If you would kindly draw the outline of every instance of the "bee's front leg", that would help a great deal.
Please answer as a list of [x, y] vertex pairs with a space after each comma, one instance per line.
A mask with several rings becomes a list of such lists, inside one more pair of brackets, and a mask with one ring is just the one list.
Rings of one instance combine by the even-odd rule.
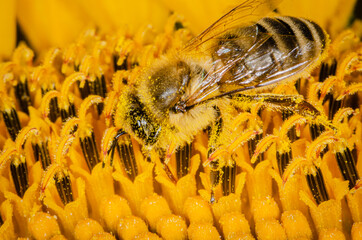
[[337, 131], [336, 127], [332, 125], [327, 116], [307, 101], [301, 96], [297, 95], [266, 94], [244, 95], [246, 94], [236, 94], [231, 96], [231, 99], [236, 102], [239, 102], [243, 104], [261, 103], [269, 109], [282, 112], [289, 112], [300, 115], [304, 117], [313, 124], [315, 124], [322, 129], [325, 127], [329, 128], [332, 130]]
[[[220, 159], [216, 158], [209, 162], [210, 171], [209, 175], [211, 188], [211, 193], [210, 202], [213, 203], [216, 201], [215, 196], [215, 190], [218, 185], [221, 184], [222, 190], [222, 194], [225, 196], [235, 192], [235, 184], [236, 168], [236, 164], [231, 155], [231, 154], [226, 157], [230, 160], [226, 161], [220, 161]], [[209, 133], [208, 154], [208, 158], [219, 148], [223, 145], [221, 138], [224, 130], [224, 122], [219, 109], [216, 107], [218, 115], [217, 119], [211, 127], [210, 125]]]

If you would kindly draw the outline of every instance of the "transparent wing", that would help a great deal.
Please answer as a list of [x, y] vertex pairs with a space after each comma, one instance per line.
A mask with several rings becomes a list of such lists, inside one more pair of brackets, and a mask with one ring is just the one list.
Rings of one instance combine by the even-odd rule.
[[238, 27], [248, 26], [257, 21], [261, 18], [266, 16], [270, 12], [274, 10], [279, 4], [283, 0], [242, 0], [242, 3], [237, 6], [231, 10], [214, 23], [200, 34], [190, 41], [185, 48], [185, 52], [190, 52], [193, 50], [198, 49], [201, 45], [205, 45], [209, 41], [218, 37], [229, 31], [231, 29]]
[[298, 38], [292, 33], [288, 34], [287, 28], [283, 30], [285, 34], [279, 34], [275, 31], [271, 32], [266, 31], [260, 24], [255, 24], [250, 26], [230, 29], [221, 35], [209, 40], [208, 47], [208, 51], [212, 52], [210, 59], [212, 67], [208, 71], [198, 83], [193, 92], [182, 100], [186, 108], [190, 108], [197, 104], [219, 97], [235, 93], [263, 87], [274, 84], [298, 74], [315, 62], [319, 55], [314, 41], [303, 38]]

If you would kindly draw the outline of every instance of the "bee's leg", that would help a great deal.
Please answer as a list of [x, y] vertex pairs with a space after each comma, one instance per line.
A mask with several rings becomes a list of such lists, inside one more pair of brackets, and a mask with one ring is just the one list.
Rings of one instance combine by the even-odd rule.
[[189, 169], [191, 156], [192, 147], [192, 143], [187, 143], [185, 146], [177, 148], [176, 157], [177, 174], [178, 180], [189, 173]]
[[314, 119], [322, 114], [311, 104], [306, 101], [301, 97], [297, 95], [289, 95], [267, 94], [246, 95], [244, 94], [236, 94], [231, 96], [232, 99], [236, 101], [245, 103], [248, 102], [252, 103], [253, 102], [259, 102], [265, 104], [268, 108], [279, 111], [290, 111], [298, 114], [302, 116], [307, 118]]
[[[312, 122], [311, 125], [316, 124], [320, 130], [320, 131], [324, 131], [326, 126], [327, 127], [335, 131], [337, 130], [335, 126], [331, 124], [327, 117], [318, 110], [311, 104], [305, 100], [301, 96], [295, 95], [289, 95], [267, 94], [246, 95], [244, 94], [236, 94], [231, 96], [231, 99], [237, 102], [242, 102], [243, 104], [257, 102], [262, 103], [268, 108], [274, 110], [283, 112], [285, 111], [289, 111], [293, 113], [298, 114], [304, 117]], [[313, 135], [313, 132], [310, 133]]]
[[[219, 108], [215, 107], [215, 109], [218, 115], [217, 119], [214, 124], [210, 127], [208, 134], [209, 134], [208, 153], [208, 159], [212, 153], [219, 147], [219, 140], [223, 125], [223, 120], [221, 116], [221, 113]], [[215, 201], [215, 196], [214, 192], [220, 181], [220, 166], [218, 159], [214, 159], [216, 160], [212, 160], [209, 164], [210, 168], [210, 173], [209, 178], [210, 176], [211, 190], [211, 194], [210, 203], [214, 203]]]
[[220, 178], [219, 163], [217, 160], [210, 162], [210, 174], [211, 192], [210, 203], [214, 203], [216, 201], [214, 192], [215, 190], [215, 189], [219, 183]]

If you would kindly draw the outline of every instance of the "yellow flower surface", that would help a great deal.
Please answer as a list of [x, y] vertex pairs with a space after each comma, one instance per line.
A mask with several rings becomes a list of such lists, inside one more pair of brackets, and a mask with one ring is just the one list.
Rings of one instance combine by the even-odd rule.
[[[248, 0], [207, 1], [203, 0], [184, 1], [148, 0], [135, 1], [33, 0], [0, 0], [0, 30], [5, 36], [0, 38], [0, 239], [72, 240], [129, 239], [196, 239], [291, 239], [362, 239], [362, 71], [362, 22], [351, 17], [357, 0], [310, 1]], [[274, 74], [289, 78], [269, 88], [260, 87]], [[223, 18], [198, 38], [192, 38], [225, 14]], [[264, 16], [270, 16], [280, 20], [262, 20], [256, 25], [251, 25]], [[256, 72], [237, 77], [254, 66], [258, 67]], [[279, 16], [285, 15], [307, 18], [315, 22]], [[15, 37], [17, 24], [24, 36]], [[264, 69], [268, 64], [274, 66], [272, 74]], [[292, 70], [283, 66], [297, 60]], [[272, 28], [277, 21], [281, 29]], [[281, 49], [289, 51], [282, 57]], [[27, 40], [17, 43], [17, 38]]]

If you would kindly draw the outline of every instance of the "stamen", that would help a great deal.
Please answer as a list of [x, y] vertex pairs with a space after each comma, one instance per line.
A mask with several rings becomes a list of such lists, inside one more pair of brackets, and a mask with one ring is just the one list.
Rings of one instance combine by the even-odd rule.
[[61, 108], [60, 111], [61, 118], [63, 123], [67, 121], [70, 118], [76, 117], [76, 113], [75, 106], [73, 103], [69, 103], [68, 107], [66, 108], [68, 109], [65, 109]]
[[[254, 136], [256, 137], [248, 141], [248, 147], [250, 159], [251, 159], [256, 149], [256, 147], [259, 142], [263, 137], [263, 135], [264, 134], [260, 133]], [[265, 154], [261, 153], [256, 157], [255, 163], [254, 161], [253, 165], [254, 169], [260, 162], [264, 160], [264, 155]]]
[[51, 160], [48, 147], [48, 141], [42, 141], [42, 142], [34, 144], [32, 144], [35, 160], [38, 161], [40, 160], [42, 165], [43, 170], [47, 169], [47, 167], [51, 164]]
[[324, 125], [315, 123], [311, 123], [310, 126], [310, 132], [312, 140], [314, 140], [322, 134], [325, 130], [325, 129]]
[[28, 105], [29, 106], [31, 106], [31, 100], [28, 87], [28, 82], [26, 78], [24, 81], [19, 80], [16, 86], [15, 87], [15, 94], [20, 106], [20, 107], [22, 111], [29, 115]]
[[84, 132], [86, 132], [86, 135], [84, 136], [80, 136], [79, 138], [83, 154], [88, 166], [89, 170], [91, 171], [95, 165], [99, 163], [101, 161], [100, 160], [97, 147], [95, 140], [94, 131], [90, 129], [89, 130]]
[[54, 176], [55, 184], [59, 195], [64, 205], [65, 205], [73, 201], [74, 201], [73, 196], [70, 178], [69, 173], [62, 171], [58, 171]]
[[25, 159], [26, 158], [22, 155], [14, 155], [14, 156], [11, 162], [10, 167], [11, 173], [15, 187], [18, 196], [22, 198], [24, 195], [29, 186], [27, 165]]
[[[296, 126], [294, 126], [288, 131], [287, 135], [291, 142], [293, 142], [297, 140], [298, 138], [296, 134]], [[285, 121], [289, 118], [294, 114], [291, 110], [283, 110], [282, 113], [282, 117], [283, 121]]]
[[283, 176], [284, 171], [290, 162], [293, 158], [292, 157], [292, 151], [290, 148], [289, 151], [280, 153], [277, 149], [276, 153], [276, 157], [278, 164], [278, 165], [280, 176]]
[[337, 63], [336, 59], [333, 59], [331, 63], [322, 62], [324, 63], [322, 63], [319, 75], [319, 82], [323, 82], [325, 80], [330, 76], [332, 75], [336, 75]]
[[177, 170], [177, 174], [178, 180], [189, 173], [189, 169], [191, 156], [192, 147], [192, 143], [188, 144], [187, 144], [183, 147], [179, 147], [176, 153], [176, 160]]
[[320, 169], [316, 167], [316, 171], [313, 173], [306, 174], [306, 177], [308, 185], [317, 204], [318, 205], [322, 202], [329, 200], [329, 198], [328, 194], [326, 190], [325, 182], [324, 181], [323, 176]]
[[329, 107], [328, 116], [329, 120], [332, 120], [336, 112], [340, 109], [342, 105], [342, 101], [341, 100], [337, 100], [333, 95], [334, 94], [329, 93], [326, 97], [329, 101]]
[[90, 85], [90, 81], [86, 80], [82, 83], [83, 80], [79, 81], [77, 83], [80, 93], [82, 99], [84, 99], [90, 95], [91, 95]]
[[[96, 77], [95, 81], [92, 81], [89, 83], [92, 96], [93, 95], [97, 95], [103, 97], [101, 98], [105, 98], [107, 93], [105, 77], [102, 74], [101, 78], [97, 77]], [[102, 102], [97, 104], [97, 108], [99, 116], [102, 112], [104, 107], [104, 103]]]
[[[56, 97], [52, 97], [51, 99], [50, 97], [48, 108], [50, 108], [46, 111], [48, 111], [47, 117], [48, 116], [51, 121], [51, 122], [55, 122], [56, 120], [60, 115], [60, 111], [58, 103], [58, 98]], [[56, 89], [43, 89], [42, 87], [42, 94], [43, 98], [41, 99], [45, 99], [44, 96], [49, 92]]]
[[130, 179], [133, 181], [138, 174], [138, 169], [137, 164], [135, 158], [133, 147], [131, 139], [129, 135], [124, 135], [126, 136], [121, 137], [118, 141], [117, 149], [122, 163], [124, 167], [125, 171]]
[[231, 193], [235, 193], [235, 187], [236, 169], [236, 165], [234, 161], [233, 161], [231, 165], [224, 166], [222, 169], [223, 174], [222, 177], [222, 186], [223, 194], [224, 196], [228, 196]]
[[349, 181], [349, 189], [352, 189], [356, 184], [359, 179], [359, 176], [356, 167], [353, 155], [348, 147], [345, 147], [340, 150], [342, 151], [337, 151], [335, 154], [337, 161], [339, 167], [341, 172], [344, 179]]
[[21, 129], [20, 123], [17, 112], [16, 111], [14, 108], [7, 108], [2, 112], [3, 118], [9, 134], [12, 140], [15, 141], [17, 135]]

